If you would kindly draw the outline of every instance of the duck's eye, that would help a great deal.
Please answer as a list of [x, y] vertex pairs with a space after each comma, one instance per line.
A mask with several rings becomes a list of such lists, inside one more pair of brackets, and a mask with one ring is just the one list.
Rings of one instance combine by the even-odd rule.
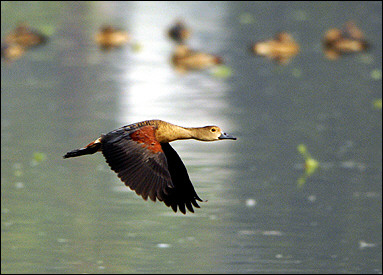
[[211, 131], [214, 132], [217, 130], [214, 128], [212, 128]]

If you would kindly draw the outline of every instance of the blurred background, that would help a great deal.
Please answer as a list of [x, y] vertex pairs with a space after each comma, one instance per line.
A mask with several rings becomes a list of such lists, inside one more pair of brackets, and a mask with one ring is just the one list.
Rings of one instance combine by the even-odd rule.
[[[49, 37], [44, 45], [29, 50], [17, 60], [1, 60], [1, 273], [373, 273], [382, 274], [382, 1], [324, 2], [94, 2], [49, 1], [33, 2], [1, 1], [1, 41], [20, 23], [25, 23]], [[223, 130], [238, 137], [236, 141], [209, 143], [194, 141], [177, 141], [172, 144], [184, 162], [198, 195], [204, 200], [194, 214], [175, 213], [162, 203], [145, 202], [121, 182], [109, 168], [101, 154], [66, 160], [61, 157], [68, 151], [84, 146], [101, 135], [123, 125], [154, 118], [185, 126], [219, 125]], [[187, 43], [191, 48], [222, 56], [224, 66], [181, 74], [176, 72], [169, 61], [176, 44], [167, 37], [167, 31], [178, 20], [182, 20], [192, 33]], [[343, 56], [336, 60], [326, 59], [321, 40], [328, 29], [342, 27], [346, 21], [353, 21], [363, 32], [371, 46], [368, 51]], [[248, 50], [254, 42], [272, 39], [280, 31], [289, 32], [300, 46], [300, 52], [283, 66], [265, 57], [256, 56]], [[101, 51], [94, 41], [94, 36], [105, 23], [127, 30], [133, 38], [129, 45], [110, 51]]]

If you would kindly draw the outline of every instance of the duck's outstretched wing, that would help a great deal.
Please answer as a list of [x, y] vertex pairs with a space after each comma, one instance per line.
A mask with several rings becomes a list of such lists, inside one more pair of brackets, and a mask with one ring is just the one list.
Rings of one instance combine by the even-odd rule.
[[166, 157], [168, 163], [168, 167], [174, 186], [173, 188], [167, 188], [167, 191], [165, 195], [164, 202], [166, 205], [171, 207], [177, 213], [177, 206], [181, 212], [185, 214], [186, 212], [185, 206], [189, 211], [194, 212], [193, 206], [199, 208], [197, 201], [202, 201], [198, 196], [191, 182], [187, 172], [186, 168], [183, 163], [176, 151], [173, 149], [169, 143], [162, 143], [161, 146], [164, 153]]
[[165, 155], [162, 150], [161, 145], [155, 140], [154, 133], [155, 130], [153, 126], [146, 126], [137, 128], [127, 127], [123, 127], [113, 131], [101, 137], [101, 150], [107, 162], [113, 171], [115, 171], [121, 180], [145, 200], [149, 197], [153, 202], [157, 199], [161, 201], [164, 199], [166, 190], [173, 186], [170, 174], [167, 167], [167, 163]]
[[200, 200], [196, 194], [188, 176], [186, 169], [176, 152], [171, 148], [169, 144], [160, 144], [155, 137], [155, 126], [151, 125], [127, 126], [113, 131], [101, 137], [101, 150], [107, 162], [111, 168], [125, 184], [146, 200], [149, 198], [154, 201], [157, 199], [169, 206], [176, 212], [178, 207], [182, 213], [186, 213], [185, 206], [193, 213], [192, 204], [197, 207], [196, 199]]

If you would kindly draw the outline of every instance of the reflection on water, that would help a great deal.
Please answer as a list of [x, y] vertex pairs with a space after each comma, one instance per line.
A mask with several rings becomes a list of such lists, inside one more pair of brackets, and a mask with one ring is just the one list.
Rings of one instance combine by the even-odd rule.
[[[130, 17], [134, 25], [134, 37], [139, 41], [147, 41], [142, 50], [128, 61], [122, 63], [124, 67], [120, 69], [125, 73], [120, 78], [122, 90], [121, 97], [121, 114], [117, 115], [123, 124], [127, 121], [139, 121], [151, 118], [159, 118], [177, 124], [187, 126], [193, 126], [217, 123], [230, 127], [224, 117], [217, 121], [225, 106], [225, 94], [229, 89], [227, 83], [210, 77], [206, 74], [195, 73], [188, 78], [175, 74], [173, 69], [170, 65], [170, 61], [175, 45], [166, 35], [166, 31], [171, 21], [164, 21], [163, 18], [173, 18], [174, 10], [165, 4], [161, 10], [161, 18], [155, 18], [149, 21], [147, 15], [153, 13], [153, 5], [136, 5], [134, 14]], [[218, 37], [225, 30], [217, 25], [214, 31]], [[197, 35], [198, 29], [193, 30], [193, 36]], [[203, 108], [196, 108], [196, 106], [203, 106]]]
[[[2, 2], [2, 36], [26, 18], [31, 25], [50, 35], [49, 43], [26, 54], [14, 62], [1, 64], [2, 110], [1, 241], [2, 273], [138, 273], [205, 273], [209, 272], [268, 273], [381, 273], [382, 136], [381, 109], [372, 107], [381, 95], [381, 3], [299, 2], [112, 2]], [[123, 185], [106, 164], [101, 153], [65, 161], [61, 156], [67, 151], [87, 144], [101, 134], [126, 124], [156, 118], [183, 126], [218, 125], [239, 138], [234, 142], [176, 141], [173, 145], [186, 165], [197, 193], [204, 201], [194, 214], [176, 214], [162, 204], [143, 200]], [[208, 70], [181, 75], [176, 73], [169, 62], [176, 44], [167, 37], [166, 31], [180, 17], [193, 31], [187, 42], [190, 47], [221, 55], [233, 74], [227, 78], [217, 77]], [[329, 61], [323, 55], [321, 38], [328, 28], [340, 25], [352, 18], [374, 46], [366, 53]], [[301, 52], [282, 68], [268, 59], [253, 56], [248, 50], [252, 42], [266, 40], [279, 31], [288, 31], [301, 46]], [[129, 46], [102, 53], [94, 42], [94, 35], [102, 24], [116, 25], [132, 34], [132, 42], [142, 47], [136, 52]], [[305, 173], [304, 162], [296, 147], [304, 143], [320, 165], [300, 189], [296, 180]]]

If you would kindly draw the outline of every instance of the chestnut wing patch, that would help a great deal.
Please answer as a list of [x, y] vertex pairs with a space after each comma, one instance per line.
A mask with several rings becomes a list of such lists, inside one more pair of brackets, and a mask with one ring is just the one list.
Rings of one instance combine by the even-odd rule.
[[153, 126], [145, 126], [135, 130], [135, 131], [130, 134], [131, 139], [135, 141], [143, 147], [147, 148], [147, 149], [153, 153], [156, 153], [163, 152], [160, 144], [156, 139], [154, 130]]
[[137, 128], [120, 128], [101, 137], [102, 148], [102, 152], [112, 170], [116, 172], [122, 181], [139, 195], [141, 195], [146, 201], [148, 197], [154, 201], [157, 199], [162, 201], [166, 198], [168, 190], [172, 188], [173, 186], [166, 158], [160, 144], [155, 140], [155, 128], [152, 126], [145, 126]]

